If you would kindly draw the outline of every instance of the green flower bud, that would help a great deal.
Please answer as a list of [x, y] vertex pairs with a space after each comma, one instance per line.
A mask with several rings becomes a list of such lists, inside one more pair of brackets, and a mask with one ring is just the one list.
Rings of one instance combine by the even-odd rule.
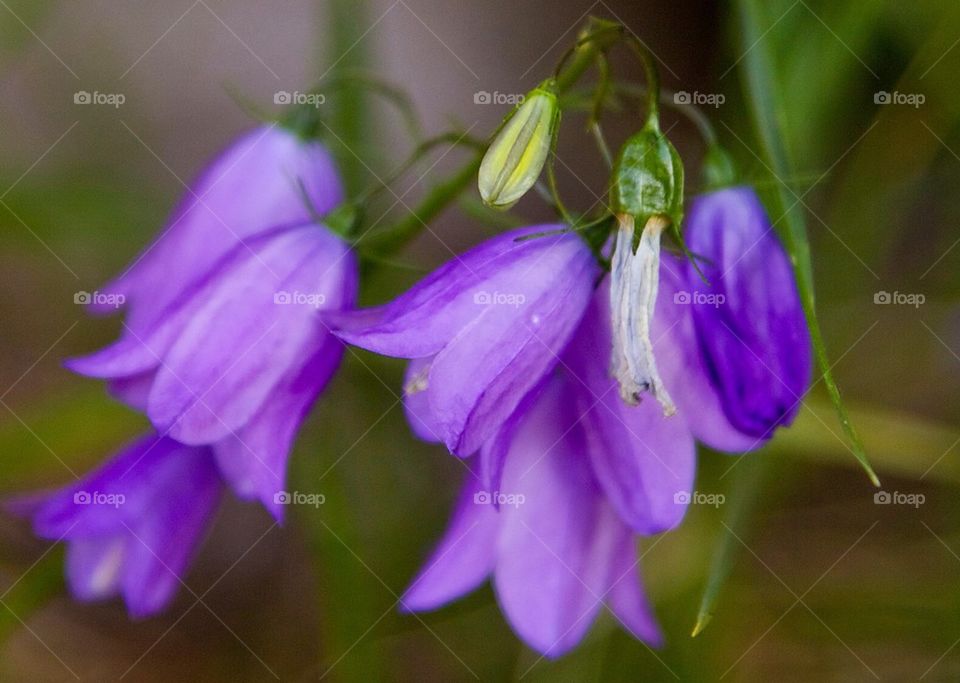
[[703, 169], [706, 187], [710, 189], [718, 189], [736, 184], [737, 175], [732, 159], [724, 149], [715, 143], [708, 149], [704, 158]]
[[633, 216], [638, 224], [643, 225], [653, 216], [667, 217], [675, 226], [679, 226], [683, 211], [683, 196], [684, 174], [682, 162], [675, 148], [656, 126], [649, 124], [625, 142], [614, 165], [611, 192], [611, 203], [614, 214]]
[[482, 199], [489, 206], [500, 209], [507, 209], [517, 202], [537, 181], [550, 151], [560, 118], [555, 82], [550, 78], [526, 95], [525, 99], [507, 116], [487, 150], [480, 166], [478, 184]]

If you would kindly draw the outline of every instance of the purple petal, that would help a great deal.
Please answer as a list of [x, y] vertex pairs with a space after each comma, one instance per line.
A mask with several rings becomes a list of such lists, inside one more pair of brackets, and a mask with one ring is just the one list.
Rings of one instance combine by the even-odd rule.
[[608, 373], [611, 339], [609, 305], [605, 281], [598, 291], [578, 331], [565, 354], [566, 368], [575, 379], [570, 380], [593, 471], [611, 503], [625, 522], [637, 532], [647, 534], [658, 533], [678, 525], [687, 507], [677, 503], [676, 494], [692, 491], [695, 475], [695, 444], [686, 423], [679, 416], [665, 417], [655, 401], [646, 400], [637, 406], [629, 406], [620, 399], [616, 382]]
[[[149, 511], [155, 492], [152, 482], [166, 462], [183, 460], [188, 462], [194, 459], [198, 450], [184, 447], [171, 440], [149, 435], [138, 440], [122, 450], [119, 454], [79, 480], [58, 490], [28, 496], [29, 506], [22, 508], [22, 512], [33, 517], [35, 534], [47, 539], [56, 540], [66, 537], [112, 534], [123, 528], [123, 524], [135, 524], [137, 519]], [[101, 494], [121, 503], [115, 504], [93, 504], [93, 494]], [[191, 457], [179, 456], [181, 452], [189, 453]]]
[[433, 359], [429, 357], [420, 359], [413, 359], [408, 363], [404, 380], [403, 404], [407, 420], [416, 437], [428, 442], [437, 442], [441, 441], [440, 431], [433, 418], [429, 403], [428, 371]]
[[104, 293], [125, 295], [130, 312], [127, 324], [141, 335], [170, 303], [175, 302], [192, 281], [203, 274], [239, 243], [249, 240], [264, 230], [280, 225], [292, 225], [312, 220], [311, 208], [321, 216], [342, 201], [343, 193], [331, 157], [320, 144], [303, 141], [291, 132], [277, 126], [264, 127], [253, 130], [238, 139], [207, 167], [191, 185], [167, 226], [154, 243], [136, 260], [131, 268], [104, 289]]
[[[541, 386], [528, 393], [523, 399], [514, 412], [504, 422], [496, 432], [481, 448], [478, 455], [479, 477], [482, 485], [486, 491], [500, 491], [503, 469], [510, 449], [517, 431], [524, 418], [539, 398], [543, 388]], [[493, 500], [494, 507], [499, 508], [498, 500]]]
[[518, 635], [533, 648], [549, 657], [559, 656], [578, 643], [590, 626], [602, 604], [604, 591], [608, 582], [608, 561], [613, 537], [597, 526], [604, 502], [592, 478], [578, 430], [568, 429], [576, 417], [569, 412], [562, 383], [556, 382], [549, 386], [519, 428], [506, 463], [501, 494], [524, 497], [519, 505], [501, 504], [499, 515], [503, 518], [498, 547], [498, 559], [494, 574], [495, 588], [504, 613]]
[[221, 487], [219, 476], [209, 457], [195, 457], [194, 467], [185, 471], [179, 463], [171, 463], [151, 484], [164, 494], [164, 500], [154, 500], [149, 513], [138, 518], [137, 524], [128, 529], [132, 537], [127, 546], [129, 555], [124, 564], [122, 592], [132, 618], [144, 618], [157, 613], [167, 605], [181, 585], [183, 576], [205, 533], [219, 502]]
[[132, 615], [139, 617], [150, 615], [162, 609], [173, 595], [219, 501], [221, 490], [220, 479], [210, 450], [187, 447], [169, 439], [151, 435], [141, 439], [83, 479], [62, 489], [42, 495], [35, 494], [12, 506], [13, 511], [33, 517], [35, 533], [43, 538], [68, 542], [66, 574], [71, 590], [80, 600], [96, 600], [122, 592]]
[[597, 267], [590, 253], [583, 244], [571, 244], [568, 249], [557, 247], [541, 254], [513, 284], [502, 282], [498, 292], [520, 294], [517, 305], [490, 304], [483, 306], [483, 313], [461, 330], [434, 359], [429, 376], [431, 409], [448, 449], [462, 457], [474, 453], [516, 409], [521, 400], [556, 364], [563, 349], [579, 322], [590, 299]]
[[354, 295], [345, 291], [355, 265], [352, 254], [340, 240], [321, 227], [310, 225], [281, 232], [217, 277], [167, 355], [151, 390], [148, 414], [158, 429], [168, 430], [171, 436], [185, 443], [214, 443], [245, 425], [275, 387], [327, 335], [314, 306], [301, 303], [299, 297], [315, 297], [318, 306], [337, 308]]
[[238, 433], [229, 435], [215, 445], [214, 450], [221, 472], [239, 497], [247, 499], [258, 498], [277, 520], [282, 523], [284, 508], [277, 494], [285, 490], [287, 462], [297, 431], [311, 406], [325, 387], [339, 365], [343, 351], [343, 342], [329, 334], [316, 353], [298, 373], [293, 373], [279, 385], [257, 413]]
[[811, 364], [809, 337], [791, 266], [758, 199], [750, 188], [740, 187], [714, 192], [700, 197], [693, 203], [687, 223], [687, 242], [691, 250], [707, 259], [702, 266], [711, 287], [690, 278], [697, 293], [722, 295], [725, 300], [717, 305], [693, 305], [693, 316], [706, 367], [721, 397], [726, 415], [735, 428], [758, 439], [768, 439], [775, 427], [791, 423], [809, 383]]
[[680, 280], [676, 274], [683, 271], [683, 264], [677, 260], [665, 257], [661, 269], [660, 289], [653, 324], [654, 351], [664, 382], [679, 408], [676, 417], [682, 418], [696, 439], [715, 449], [730, 452], [741, 452], [755, 448], [760, 444], [757, 439], [734, 428], [727, 417], [721, 398], [703, 361], [689, 300], [690, 292], [685, 281]]
[[496, 556], [496, 537], [499, 527], [499, 516], [490, 504], [482, 496], [479, 481], [470, 475], [461, 492], [451, 521], [442, 539], [421, 571], [401, 598], [401, 610], [406, 611], [425, 611], [435, 609], [472, 591], [487, 578], [492, 570]]
[[635, 637], [655, 647], [662, 645], [663, 638], [652, 609], [644, 593], [639, 576], [639, 561], [633, 537], [628, 533], [621, 533], [617, 549], [612, 559], [610, 570], [610, 586], [606, 595], [606, 604], [623, 626]]
[[484, 303], [499, 294], [525, 297], [528, 302], [537, 299], [544, 289], [570, 273], [565, 270], [546, 272], [546, 263], [558, 263], [576, 270], [575, 262], [590, 254], [585, 244], [575, 235], [548, 236], [522, 240], [521, 237], [562, 229], [560, 225], [529, 226], [494, 237], [446, 264], [392, 302], [373, 309], [345, 313], [336, 318], [334, 328], [341, 337], [350, 343], [384, 355], [407, 358], [427, 357], [437, 353], [466, 326], [490, 307]]
[[111, 395], [130, 407], [145, 413], [148, 407], [149, 394], [156, 375], [156, 371], [148, 371], [143, 373], [111, 380], [108, 384], [108, 388]]

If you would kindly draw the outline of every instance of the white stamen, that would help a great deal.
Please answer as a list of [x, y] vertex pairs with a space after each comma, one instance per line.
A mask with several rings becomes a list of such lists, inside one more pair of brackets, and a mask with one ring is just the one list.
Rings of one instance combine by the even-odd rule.
[[630, 405], [638, 405], [644, 392], [649, 391], [661, 404], [665, 415], [673, 415], [676, 409], [662, 381], [656, 366], [650, 332], [658, 288], [661, 232], [670, 224], [663, 216], [652, 216], [644, 227], [636, 253], [632, 250], [635, 228], [633, 216], [620, 215], [615, 248], [611, 269], [611, 283], [610, 296], [613, 331], [613, 346], [610, 371], [619, 383], [621, 398]]

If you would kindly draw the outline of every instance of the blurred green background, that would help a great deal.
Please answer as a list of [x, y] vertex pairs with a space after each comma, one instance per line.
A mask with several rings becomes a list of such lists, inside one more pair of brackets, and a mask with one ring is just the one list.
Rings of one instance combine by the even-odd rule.
[[[778, 187], [758, 142], [751, 99], [772, 97], [745, 86], [743, 69], [763, 54], [772, 59], [773, 108], [793, 165], [784, 179], [809, 228], [820, 319], [838, 383], [886, 492], [924, 494], [921, 506], [875, 505], [874, 490], [848, 448], [821, 381], [815, 384], [798, 421], [762, 451], [740, 459], [703, 452], [697, 489], [728, 496], [720, 509], [694, 505], [680, 529], [641, 543], [644, 573], [669, 643], [655, 654], [603, 618], [576, 652], [553, 663], [524, 648], [505, 625], [489, 588], [423, 619], [397, 614], [396, 600], [441, 532], [462, 471], [452, 457], [409, 436], [397, 401], [403, 364], [363, 353], [349, 358], [303, 430], [292, 460], [290, 489], [324, 492], [325, 506], [298, 509], [283, 529], [253, 504], [225, 503], [180, 596], [164, 617], [131, 624], [118, 601], [91, 606], [73, 603], [61, 587], [59, 555], [15, 520], [0, 523], [0, 680], [288, 680], [761, 681], [960, 679], [960, 306], [960, 126], [960, 4], [948, 0], [893, 3], [876, 0], [772, 0], [758, 4], [759, 39], [745, 40], [736, 4], [656, 1], [450, 2], [431, 0], [257, 3], [250, 0], [175, 0], [152, 4], [97, 1], [0, 0], [0, 492], [56, 485], [93, 466], [146, 427], [143, 419], [109, 400], [101, 385], [66, 373], [60, 361], [112, 340], [119, 323], [88, 319], [72, 300], [76, 291], [93, 291], [144, 248], [200, 165], [252, 121], [243, 103], [271, 111], [274, 91], [303, 89], [326, 71], [361, 65], [407, 88], [429, 133], [451, 124], [484, 138], [504, 115], [503, 107], [474, 103], [476, 91], [525, 92], [547, 75], [588, 14], [621, 20], [648, 43], [660, 60], [666, 88], [725, 96], [723, 104], [706, 110], [745, 174], [766, 193]], [[398, 115], [377, 101], [330, 96], [328, 124], [350, 147], [337, 150], [354, 189], [387, 172], [412, 149]], [[468, 202], [449, 211], [401, 257], [424, 271], [499, 229]], [[560, 137], [560, 184], [574, 206], [590, 206], [605, 185], [605, 173], [577, 117], [570, 116]], [[432, 161], [394, 188], [408, 206], [463, 159], [453, 151], [416, 182]], [[381, 301], [419, 277], [417, 270], [381, 267], [365, 285], [364, 301]], [[701, 146], [691, 124], [666, 111], [664, 124], [695, 177]], [[725, 573], [706, 630], [690, 638], [705, 586]], [[124, 94], [121, 107], [75, 105], [80, 90]], [[881, 292], [924, 295], [920, 306], [874, 303]], [[526, 198], [514, 212], [529, 219], [550, 216], [536, 198]], [[610, 138], [620, 140], [637, 124], [624, 116], [610, 120]]]

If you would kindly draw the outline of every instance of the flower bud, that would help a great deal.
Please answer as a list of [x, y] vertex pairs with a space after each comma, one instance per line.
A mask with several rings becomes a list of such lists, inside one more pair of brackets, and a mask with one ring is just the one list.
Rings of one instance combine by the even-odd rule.
[[505, 120], [488, 148], [479, 170], [479, 191], [484, 202], [493, 208], [507, 209], [517, 202], [536, 182], [547, 159], [559, 121], [560, 115], [554, 81], [550, 79], [531, 91]]
[[731, 156], [721, 147], [715, 143], [707, 151], [703, 163], [703, 171], [706, 187], [712, 189], [718, 189], [736, 185], [737, 176]]
[[675, 148], [656, 126], [647, 125], [625, 143], [619, 154], [614, 167], [611, 194], [612, 209], [615, 214], [633, 216], [638, 224], [645, 225], [652, 216], [666, 216], [676, 227], [680, 223], [683, 207], [683, 185], [684, 173], [681, 159]]

